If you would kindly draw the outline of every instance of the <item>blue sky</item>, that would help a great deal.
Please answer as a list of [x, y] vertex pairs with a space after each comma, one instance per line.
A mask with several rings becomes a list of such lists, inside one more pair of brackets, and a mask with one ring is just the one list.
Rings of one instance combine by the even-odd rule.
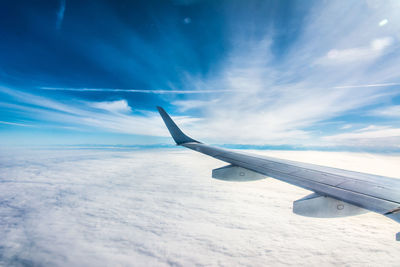
[[400, 150], [400, 75], [398, 68], [400, 61], [400, 18], [398, 14], [400, 3], [396, 1], [210, 1], [190, 0], [161, 1], [34, 1], [2, 2], [0, 8], [0, 144], [5, 145], [65, 144], [119, 144], [123, 145], [172, 143], [155, 109], [155, 105], [161, 105], [172, 114], [185, 131], [199, 140], [217, 144], [246, 144], [260, 146], [276, 146], [362, 149], [366, 148]]

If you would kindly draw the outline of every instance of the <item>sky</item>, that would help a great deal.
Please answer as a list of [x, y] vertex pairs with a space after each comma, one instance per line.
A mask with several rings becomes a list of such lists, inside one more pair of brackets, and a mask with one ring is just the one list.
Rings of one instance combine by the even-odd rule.
[[189, 0], [158, 1], [4, 1], [0, 2], [0, 145], [80, 145], [84, 144], [127, 145], [173, 144], [156, 110], [157, 105], [164, 107], [184, 130], [195, 139], [215, 144], [238, 146], [333, 149], [342, 148], [349, 150], [400, 151], [400, 30], [399, 1], [360, 0], [354, 1], [215, 1]]
[[[395, 235], [399, 230], [399, 223], [372, 212], [356, 216], [330, 219], [304, 217], [292, 213], [293, 201], [308, 195], [309, 191], [269, 178], [252, 182], [227, 182], [211, 178], [211, 169], [221, 167], [222, 162], [189, 150], [173, 149], [138, 150], [129, 148], [119, 149], [48, 149], [38, 148], [31, 150], [11, 148], [5, 151], [0, 149], [0, 190], [2, 198], [0, 202], [0, 266], [361, 266], [398, 266], [400, 260], [399, 243], [395, 241]], [[395, 177], [399, 177], [400, 156], [346, 152], [280, 151], [261, 151], [256, 153], [272, 156]]]

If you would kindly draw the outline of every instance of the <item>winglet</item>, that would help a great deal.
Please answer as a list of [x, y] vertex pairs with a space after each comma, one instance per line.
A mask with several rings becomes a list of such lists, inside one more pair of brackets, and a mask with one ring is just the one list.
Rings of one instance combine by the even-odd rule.
[[184, 134], [170, 117], [162, 107], [157, 106], [157, 108], [162, 118], [170, 133], [177, 145], [185, 144], [186, 143], [193, 142], [200, 143], [200, 142], [193, 139]]

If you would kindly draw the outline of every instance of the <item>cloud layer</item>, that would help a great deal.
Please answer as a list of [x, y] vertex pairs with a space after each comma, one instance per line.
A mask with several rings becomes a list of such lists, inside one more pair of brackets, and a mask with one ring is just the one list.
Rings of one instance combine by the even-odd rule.
[[[0, 189], [2, 196], [0, 207], [0, 265], [105, 266], [141, 266], [234, 265], [249, 266], [282, 265], [329, 266], [345, 265], [354, 266], [376, 265], [397, 266], [399, 261], [398, 245], [394, 240], [394, 234], [400, 229], [398, 224], [377, 214], [370, 213], [354, 217], [334, 219], [319, 219], [297, 216], [291, 212], [292, 201], [301, 198], [310, 192], [270, 179], [248, 183], [230, 183], [211, 179], [211, 169], [222, 166], [220, 162], [193, 152], [175, 149], [167, 150], [92, 150], [55, 149], [49, 150], [2, 150], [0, 157]], [[287, 159], [308, 161], [314, 163], [399, 177], [399, 157], [351, 153], [295, 152], [276, 151], [262, 153]]]

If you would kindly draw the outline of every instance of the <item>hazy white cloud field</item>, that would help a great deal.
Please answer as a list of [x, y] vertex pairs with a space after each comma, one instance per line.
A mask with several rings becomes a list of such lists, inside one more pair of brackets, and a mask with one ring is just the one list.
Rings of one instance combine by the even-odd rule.
[[[310, 192], [270, 179], [247, 183], [222, 182], [211, 178], [211, 170], [225, 164], [192, 151], [176, 149], [150, 150], [67, 150], [57, 149], [24, 151], [2, 150], [0, 157], [0, 265], [25, 266], [29, 265], [44, 266], [219, 266], [281, 266], [285, 265], [302, 266], [398, 266], [400, 259], [400, 243], [394, 240], [394, 234], [400, 230], [400, 225], [379, 215], [371, 213], [354, 217], [335, 219], [317, 219], [298, 216], [291, 212], [292, 201], [304, 196]], [[334, 152], [252, 151], [257, 153], [391, 176], [400, 177], [400, 156]]]

